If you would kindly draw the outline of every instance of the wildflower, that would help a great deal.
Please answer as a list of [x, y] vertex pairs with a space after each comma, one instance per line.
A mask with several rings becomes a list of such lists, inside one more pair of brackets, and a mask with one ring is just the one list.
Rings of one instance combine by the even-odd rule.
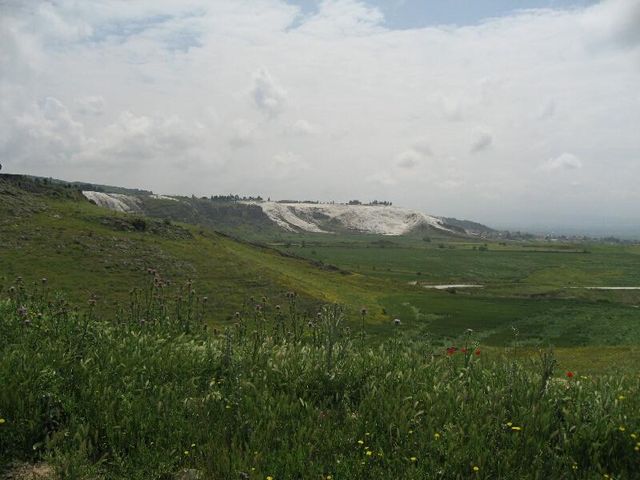
[[572, 371], [568, 371], [566, 374], [566, 375], [568, 378], [572, 378], [574, 377], [574, 373]]
[[512, 427], [513, 423], [511, 422], [507, 422], [507, 424], [505, 424], [509, 427]]
[[399, 318], [395, 318], [394, 320], [394, 324], [395, 326], [399, 326], [401, 324], [401, 320]]
[[327, 475], [326, 478], [326, 480], [331, 480], [333, 479], [332, 475]]
[[619, 395], [618, 397], [618, 401], [619, 400], [621, 401], [625, 399], [625, 396], [623, 395]]
[[358, 440], [357, 443], [361, 445], [365, 444], [364, 443], [364, 441], [362, 440]]
[[188, 456], [189, 455], [189, 451], [187, 450], [186, 450], [183, 452], [185, 456]]
[[513, 431], [521, 431], [522, 429], [522, 427], [516, 426], [512, 426], [511, 429]]
[[266, 480], [273, 480], [273, 477], [272, 476], [268, 476], [267, 475]]
[[618, 428], [620, 432], [624, 432], [626, 430], [624, 426], [619, 426], [619, 428]]
[[0, 425], [4, 424], [5, 422], [6, 424], [6, 420], [4, 418], [0, 418]]
[[451, 356], [452, 355], [457, 351], [457, 347], [451, 346], [452, 347], [448, 347], [446, 351], [447, 355]]
[[477, 472], [481, 469], [479, 467], [474, 465], [473, 467], [473, 471], [476, 472]]
[[636, 439], [637, 437], [638, 436], [634, 433], [630, 434], [630, 436], [632, 439]]
[[362, 316], [365, 316], [367, 314], [367, 310], [366, 308], [362, 308], [360, 313], [361, 313]]
[[195, 443], [192, 443], [191, 446], [191, 448], [194, 448], [196, 446]]
[[439, 440], [441, 436], [441, 435], [437, 432], [434, 433], [434, 438], [435, 440]]
[[417, 459], [416, 457], [412, 457], [411, 456], [410, 461], [415, 463], [416, 461], [417, 463]]
[[572, 467], [573, 470], [577, 470], [578, 469], [578, 465], [577, 464], [573, 464]]
[[482, 351], [478, 348], [479, 349], [476, 349], [474, 353], [475, 353], [476, 356], [480, 356], [481, 352]]
[[366, 453], [367, 456], [372, 456], [372, 452], [371, 450], [367, 450]]

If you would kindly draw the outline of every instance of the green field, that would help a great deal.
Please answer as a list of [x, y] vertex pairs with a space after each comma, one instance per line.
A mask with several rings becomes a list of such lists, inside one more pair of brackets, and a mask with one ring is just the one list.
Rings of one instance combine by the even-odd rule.
[[[270, 228], [260, 232], [201, 225], [110, 212], [87, 202], [74, 187], [15, 177], [0, 177], [0, 477], [25, 480], [40, 467], [48, 473], [43, 479], [292, 479], [607, 478], [632, 479], [640, 469], [639, 438], [640, 292], [633, 290], [596, 290], [583, 287], [639, 286], [640, 246], [630, 245], [474, 241], [460, 236], [405, 236], [274, 234]], [[479, 284], [482, 288], [426, 288], [446, 284]]]
[[[515, 343], [523, 348], [556, 347], [569, 367], [588, 370], [614, 368], [638, 360], [640, 340], [640, 290], [595, 290], [581, 287], [640, 286], [640, 246], [630, 244], [535, 242], [530, 241], [492, 242], [433, 233], [401, 237], [349, 234], [309, 234], [273, 233], [273, 229], [261, 228], [247, 234], [247, 225], [234, 229], [232, 223], [220, 228], [233, 236], [217, 233], [209, 221], [205, 227], [166, 220], [167, 211], [156, 204], [158, 218], [145, 218], [111, 212], [88, 203], [75, 188], [18, 177], [0, 178], [0, 284], [6, 291], [20, 275], [29, 283], [37, 283], [46, 276], [51, 289], [60, 290], [79, 306], [94, 296], [99, 314], [112, 316], [130, 302], [131, 290], [148, 284], [148, 269], [154, 269], [172, 284], [174, 294], [190, 279], [198, 293], [209, 297], [205, 313], [209, 324], [222, 327], [230, 322], [234, 313], [265, 296], [273, 306], [286, 302], [286, 293], [293, 290], [310, 318], [324, 302], [345, 304], [352, 325], [360, 324], [359, 309], [366, 308], [367, 337], [371, 342], [386, 336], [393, 319], [400, 318], [406, 331], [418, 337], [428, 336], [436, 344], [449, 345], [470, 328], [484, 345], [498, 350]], [[483, 288], [435, 290], [426, 285], [477, 284]], [[215, 220], [230, 217], [215, 205]], [[196, 222], [209, 211], [201, 206], [201, 213], [187, 220]]]

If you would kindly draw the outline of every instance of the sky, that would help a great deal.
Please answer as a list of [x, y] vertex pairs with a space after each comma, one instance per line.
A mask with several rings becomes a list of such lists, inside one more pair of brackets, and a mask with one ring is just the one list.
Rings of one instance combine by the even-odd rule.
[[21, 173], [147, 189], [164, 194], [208, 195], [233, 193], [284, 199], [351, 200], [384, 200], [431, 214], [470, 219], [506, 228], [640, 229], [640, 0], [437, 0], [215, 0], [59, 1], [0, 0], [0, 161], [3, 173]]

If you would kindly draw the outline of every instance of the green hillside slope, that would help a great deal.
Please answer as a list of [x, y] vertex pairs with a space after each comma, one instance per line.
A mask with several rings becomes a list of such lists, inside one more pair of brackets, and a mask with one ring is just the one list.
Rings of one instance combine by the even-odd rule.
[[214, 322], [224, 321], [245, 304], [265, 296], [273, 304], [284, 302], [286, 292], [295, 291], [304, 307], [311, 310], [324, 301], [345, 303], [354, 307], [376, 302], [374, 292], [360, 276], [347, 274], [317, 263], [288, 256], [273, 249], [244, 243], [208, 229], [162, 220], [116, 213], [97, 207], [86, 200], [75, 187], [34, 180], [26, 177], [5, 175], [0, 178], [0, 284], [6, 289], [20, 275], [27, 283], [38, 282], [46, 276], [47, 284], [65, 292], [73, 302], [82, 304], [95, 295], [98, 307], [106, 311], [115, 311], [115, 302], [125, 306], [133, 288], [145, 288], [151, 280], [147, 270], [154, 269], [169, 283], [168, 291], [174, 291], [191, 279], [199, 294], [208, 296], [207, 315]]

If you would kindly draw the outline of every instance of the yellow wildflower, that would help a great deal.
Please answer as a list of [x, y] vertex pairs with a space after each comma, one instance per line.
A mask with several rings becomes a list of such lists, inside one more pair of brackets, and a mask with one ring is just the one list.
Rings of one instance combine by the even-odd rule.
[[183, 452], [185, 456], [188, 456], [189, 455], [189, 451], [187, 450], [186, 450]]
[[625, 398], [625, 396], [624, 395], [620, 395], [619, 397], [618, 395], [618, 400], [624, 400]]
[[477, 472], [481, 469], [479, 467], [474, 465], [473, 467], [473, 471], [476, 472]]
[[371, 450], [367, 450], [366, 453], [367, 456], [371, 456], [372, 455], [372, 451]]
[[267, 475], [266, 480], [273, 480], [273, 477], [272, 476], [268, 476]]
[[361, 445], [365, 444], [364, 443], [364, 441], [362, 440], [358, 440], [357, 443]]
[[440, 435], [437, 431], [434, 435], [435, 440], [439, 440], [440, 439]]
[[4, 424], [6, 421], [4, 418], [0, 418], [0, 424]]
[[619, 430], [620, 432], [624, 432], [626, 430], [624, 426], [619, 426]]
[[412, 457], [410, 458], [411, 462], [417, 462], [417, 458], [416, 457]]
[[507, 422], [506, 426], [507, 425], [509, 427], [510, 427], [514, 424], [511, 422]]
[[512, 431], [521, 431], [522, 429], [522, 427], [517, 426], [513, 426], [511, 427]]
[[573, 470], [577, 470], [578, 469], [578, 465], [577, 464], [573, 464], [572, 467]]
[[636, 439], [637, 437], [638, 436], [634, 433], [630, 434], [630, 435], [632, 439]]

